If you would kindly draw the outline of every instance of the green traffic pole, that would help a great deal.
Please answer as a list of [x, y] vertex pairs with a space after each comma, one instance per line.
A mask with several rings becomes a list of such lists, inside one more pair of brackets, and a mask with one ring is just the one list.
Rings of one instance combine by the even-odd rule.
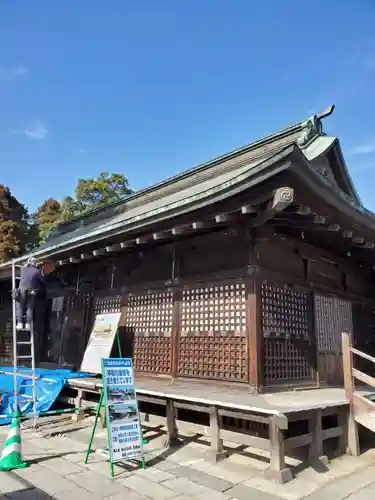
[[[108, 413], [107, 411], [106, 418], [106, 424], [107, 440], [109, 456], [110, 465], [111, 477], [114, 477], [114, 467], [112, 459], [112, 454], [110, 442], [110, 434]], [[102, 393], [104, 396], [105, 400], [105, 404], [107, 403], [106, 390], [104, 383], [103, 385]]]
[[89, 443], [85, 459], [85, 464], [87, 464], [89, 455], [92, 451], [91, 448], [93, 441], [97, 425], [97, 422], [100, 414], [100, 410], [102, 406], [104, 394], [102, 390], [97, 408], [93, 427], [91, 434]]

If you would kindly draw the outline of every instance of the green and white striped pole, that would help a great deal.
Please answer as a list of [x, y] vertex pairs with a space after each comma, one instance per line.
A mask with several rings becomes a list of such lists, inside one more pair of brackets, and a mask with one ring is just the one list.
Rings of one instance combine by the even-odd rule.
[[7, 438], [5, 442], [3, 452], [0, 459], [0, 471], [10, 471], [14, 469], [22, 469], [28, 467], [29, 464], [27, 462], [23, 461], [21, 447], [20, 417], [20, 415], [18, 412], [14, 418], [13, 418]]

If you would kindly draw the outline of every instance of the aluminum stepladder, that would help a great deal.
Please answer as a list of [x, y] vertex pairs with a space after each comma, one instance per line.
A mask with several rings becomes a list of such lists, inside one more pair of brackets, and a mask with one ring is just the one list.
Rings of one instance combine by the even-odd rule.
[[[13, 374], [14, 396], [14, 415], [19, 414], [19, 404], [23, 399], [32, 400], [33, 406], [33, 426], [36, 427], [37, 415], [36, 387], [35, 364], [34, 326], [34, 321], [31, 322], [30, 331], [26, 330], [17, 330], [16, 325], [16, 302], [14, 293], [12, 293], [12, 310], [13, 344]], [[18, 379], [20, 376], [23, 380], [31, 378], [31, 383], [32, 395], [25, 395], [18, 390], [22, 387], [18, 383]], [[19, 361], [27, 361], [31, 362], [31, 376], [23, 374], [19, 372]], [[23, 266], [16, 265], [14, 261], [12, 261], [12, 291], [16, 290], [16, 269]], [[22, 346], [29, 348], [29, 354], [19, 355], [18, 346]], [[25, 335], [29, 335], [29, 340], [18, 341], [18, 337], [21, 332]]]

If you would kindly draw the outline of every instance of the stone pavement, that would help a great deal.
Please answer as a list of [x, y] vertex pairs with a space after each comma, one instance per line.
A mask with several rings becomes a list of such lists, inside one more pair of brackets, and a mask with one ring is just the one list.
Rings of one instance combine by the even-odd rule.
[[[164, 429], [161, 425], [149, 426], [145, 435], [149, 440], [147, 451], [148, 467], [144, 470], [115, 466], [115, 478], [111, 479], [108, 464], [100, 453], [91, 454], [88, 465], [84, 465], [84, 452], [87, 446], [91, 428], [89, 420], [84, 422], [83, 428], [66, 423], [61, 436], [61, 423], [46, 421], [37, 432], [28, 428], [22, 431], [24, 457], [31, 463], [29, 468], [8, 473], [0, 472], [0, 500], [42, 500], [46, 499], [67, 500], [167, 500], [228, 500], [232, 499], [249, 500], [340, 500], [344, 499], [356, 500], [373, 499], [375, 495], [375, 451], [371, 450], [357, 458], [348, 456], [333, 460], [328, 470], [319, 472], [302, 466], [297, 460], [289, 461], [296, 479], [285, 485], [277, 485], [266, 480], [263, 473], [268, 464], [268, 456], [256, 450], [225, 442], [229, 453], [229, 458], [218, 464], [209, 463], [205, 458], [208, 441], [205, 436], [197, 435], [180, 428], [182, 443], [178, 449], [165, 449], [163, 443], [165, 438]], [[104, 447], [106, 441], [104, 431], [99, 429], [95, 447]], [[0, 428], [0, 439], [1, 449], [6, 438], [7, 428]]]

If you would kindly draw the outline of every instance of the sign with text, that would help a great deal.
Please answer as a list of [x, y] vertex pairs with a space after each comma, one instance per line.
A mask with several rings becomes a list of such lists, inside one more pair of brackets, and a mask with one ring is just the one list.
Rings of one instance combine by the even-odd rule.
[[109, 449], [112, 462], [124, 461], [143, 457], [142, 434], [137, 401], [132, 362], [131, 358], [109, 358], [102, 360], [103, 386], [105, 396], [105, 400], [107, 424], [109, 435]]
[[121, 313], [108, 313], [96, 315], [95, 321], [85, 353], [81, 364], [80, 371], [83, 371], [96, 374], [101, 373], [101, 360], [110, 356], [117, 331]]

